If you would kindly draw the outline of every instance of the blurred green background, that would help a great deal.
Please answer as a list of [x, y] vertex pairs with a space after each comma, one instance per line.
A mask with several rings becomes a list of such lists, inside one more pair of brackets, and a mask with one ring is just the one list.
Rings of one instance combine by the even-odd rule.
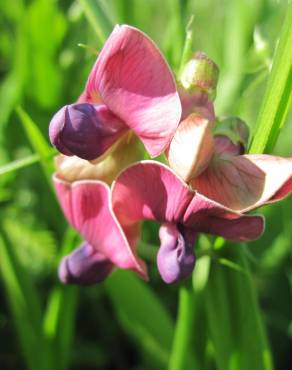
[[[57, 281], [56, 270], [60, 255], [78, 245], [77, 237], [68, 228], [57, 203], [49, 179], [53, 151], [46, 145], [49, 119], [61, 106], [75, 101], [84, 87], [88, 73], [96, 57], [90, 48], [99, 50], [111, 24], [126, 23], [136, 26], [148, 34], [159, 46], [174, 69], [178, 70], [183, 44], [186, 24], [193, 14], [193, 50], [204, 50], [220, 67], [220, 79], [215, 104], [218, 115], [239, 115], [253, 129], [263, 95], [273, 54], [287, 8], [287, 1], [265, 0], [160, 0], [59, 1], [47, 0], [0, 0], [0, 221], [1, 225], [0, 256], [1, 281], [0, 290], [0, 368], [6, 370], [39, 369], [127, 369], [144, 370], [165, 368], [171, 345], [177, 302], [177, 287], [162, 284], [154, 263], [150, 264], [150, 286], [137, 280], [131, 273], [116, 272], [106, 283], [90, 288], [61, 287]], [[264, 321], [266, 325], [276, 369], [281, 370], [290, 368], [292, 348], [291, 294], [292, 282], [291, 258], [292, 222], [291, 214], [292, 198], [262, 211], [267, 216], [266, 231], [262, 239], [243, 247], [253, 272], [252, 280], [258, 293]], [[194, 331], [193, 350], [201, 369], [223, 369], [222, 365], [216, 365], [215, 345], [206, 333], [210, 331], [208, 316], [198, 297], [198, 321]], [[276, 146], [275, 153], [286, 156], [292, 156], [292, 120], [290, 115]], [[231, 253], [227, 248], [218, 251], [212, 264], [231, 279], [240, 272], [221, 262]], [[148, 222], [143, 229], [143, 241], [157, 245], [157, 225]], [[233, 290], [226, 289], [226, 305], [232, 310]], [[242, 368], [234, 366], [229, 369], [240, 370], [258, 370], [262, 368]], [[219, 309], [217, 320], [221, 320]], [[246, 325], [242, 315], [242, 326]], [[42, 132], [45, 142], [39, 136]]]

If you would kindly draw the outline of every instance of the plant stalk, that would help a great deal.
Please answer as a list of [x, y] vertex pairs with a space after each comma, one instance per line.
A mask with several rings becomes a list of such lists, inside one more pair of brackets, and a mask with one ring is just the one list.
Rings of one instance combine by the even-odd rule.
[[186, 364], [189, 352], [189, 348], [192, 332], [193, 315], [194, 297], [194, 293], [190, 283], [181, 286], [179, 290], [179, 301], [178, 314], [175, 331], [169, 363], [168, 370], [183, 370], [186, 368]]

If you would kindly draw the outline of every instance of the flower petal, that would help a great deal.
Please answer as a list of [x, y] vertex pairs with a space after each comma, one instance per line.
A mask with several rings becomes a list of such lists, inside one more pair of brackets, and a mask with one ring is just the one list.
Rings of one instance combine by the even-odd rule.
[[214, 149], [213, 136], [211, 130], [209, 121], [197, 115], [193, 114], [181, 122], [176, 132], [166, 153], [170, 167], [183, 178], [183, 180], [187, 182], [192, 178], [196, 176], [204, 170], [209, 163], [213, 154]]
[[160, 222], [166, 222], [175, 223], [180, 221], [187, 207], [193, 196], [193, 192], [188, 187], [171, 169], [161, 163], [153, 161], [142, 161], [129, 167], [121, 173], [113, 184], [112, 190], [113, 208], [117, 217], [122, 225], [131, 225], [143, 219], [152, 220], [156, 220]]
[[157, 256], [157, 261], [158, 269], [163, 280], [169, 284], [177, 282], [190, 276], [191, 275], [195, 265], [195, 257], [193, 249], [193, 245], [197, 235], [191, 230], [187, 230], [181, 225], [178, 226], [174, 224], [165, 223], [160, 227], [159, 234], [161, 244]]
[[139, 30], [129, 26], [116, 26], [104, 46], [90, 74], [86, 88], [88, 96], [99, 95], [110, 110], [123, 120], [141, 139], [151, 156], [157, 156], [167, 147], [179, 122], [181, 114], [181, 106], [174, 79], [167, 63], [152, 40]]
[[55, 114], [50, 123], [49, 129], [50, 139], [53, 145], [62, 153], [66, 155], [75, 155], [83, 159], [92, 160], [102, 155], [116, 142], [124, 135], [127, 130], [127, 126], [104, 105], [99, 103], [95, 105], [87, 103], [79, 103], [65, 106]]
[[128, 135], [124, 135], [113, 149], [102, 161], [95, 163], [87, 161], [75, 156], [58, 155], [55, 160], [58, 176], [61, 179], [69, 182], [73, 182], [79, 180], [100, 180], [110, 185], [121, 170], [128, 166], [130, 164], [140, 159], [141, 154], [139, 142], [135, 136], [130, 133]]
[[218, 235], [233, 241], [246, 241], [258, 239], [264, 231], [264, 219], [260, 216], [250, 216], [235, 212], [198, 193], [197, 192], [189, 205], [184, 216], [184, 225], [191, 228], [195, 231]]
[[193, 91], [189, 92], [182, 88], [180, 88], [179, 93], [181, 101], [182, 109], [182, 115], [181, 120], [184, 120], [188, 116], [193, 113], [197, 113], [214, 124], [215, 118], [215, 114], [213, 102], [209, 98], [207, 94], [203, 92]]
[[59, 267], [59, 277], [61, 281], [65, 284], [69, 284], [90, 285], [98, 283], [104, 280], [111, 272], [113, 268], [113, 264], [103, 255], [95, 250], [90, 244], [84, 243], [82, 246], [74, 250], [70, 255], [63, 257]]
[[[95, 250], [103, 255], [119, 268], [131, 269], [137, 272], [144, 278], [147, 276], [145, 263], [137, 257], [134, 243], [130, 245], [112, 209], [110, 197], [110, 190], [108, 186], [102, 182], [98, 181], [78, 181], [71, 184], [61, 180], [55, 176], [54, 183], [58, 197], [65, 215], [70, 224], [74, 227]], [[133, 236], [130, 243], [134, 240]]]
[[292, 158], [284, 158], [268, 155], [245, 155], [241, 156], [216, 156], [205, 171], [191, 182], [193, 188], [208, 197], [228, 207], [241, 212], [245, 212], [265, 204], [274, 199], [274, 201], [288, 195], [291, 191], [292, 163]]

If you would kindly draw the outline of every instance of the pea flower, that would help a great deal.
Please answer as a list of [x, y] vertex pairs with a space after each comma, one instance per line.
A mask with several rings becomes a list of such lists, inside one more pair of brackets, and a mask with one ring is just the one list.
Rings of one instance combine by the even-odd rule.
[[78, 249], [64, 258], [60, 266], [59, 273], [62, 282], [88, 284], [103, 280], [112, 271], [113, 265], [134, 270], [143, 278], [147, 277], [145, 264], [136, 256], [135, 245], [139, 235], [139, 228], [130, 236], [126, 236], [112, 209], [109, 186], [119, 171], [131, 163], [137, 161], [140, 155], [134, 132], [141, 140], [152, 157], [158, 155], [168, 146], [180, 120], [181, 112], [181, 104], [173, 76], [166, 62], [156, 46], [147, 36], [137, 29], [125, 25], [116, 26], [100, 53], [90, 74], [84, 91], [76, 103], [64, 107], [52, 118], [49, 130], [51, 142], [64, 154], [56, 158], [57, 171], [54, 177], [54, 183], [60, 203], [68, 221], [84, 238], [86, 242]]
[[237, 117], [232, 117], [216, 122], [212, 101], [214, 97], [218, 76], [218, 67], [205, 54], [200, 52], [194, 55], [184, 68], [180, 77], [181, 84], [184, 89], [180, 89], [183, 111], [182, 119], [169, 146], [165, 152], [170, 166], [190, 187], [207, 197], [235, 211], [244, 213], [267, 203], [281, 199], [291, 192], [292, 158], [284, 158], [268, 155], [244, 155], [248, 142], [249, 134], [248, 126]]
[[51, 142], [62, 153], [68, 156], [75, 155], [86, 160], [95, 160], [112, 150], [115, 144], [127, 133], [131, 130], [138, 136], [151, 156], [155, 157], [163, 152], [169, 144], [180, 120], [181, 112], [181, 105], [174, 78], [167, 63], [152, 40], [143, 33], [137, 29], [126, 25], [117, 25], [109, 37], [100, 53], [92, 70], [89, 75], [85, 90], [75, 104], [67, 105], [57, 112], [50, 123], [49, 132]]
[[265, 204], [279, 200], [288, 195], [292, 189], [292, 158], [285, 158], [269, 155], [243, 154], [248, 140], [248, 129], [244, 122], [235, 118], [226, 119], [212, 129], [206, 120], [200, 117], [191, 116], [181, 123], [170, 145], [168, 153], [169, 164], [191, 187], [205, 196], [235, 211], [244, 213]]
[[[292, 191], [292, 158], [285, 158], [269, 155], [248, 155], [244, 153], [248, 140], [248, 129], [244, 122], [236, 118], [225, 119], [214, 127], [213, 123], [207, 119], [197, 114], [191, 114], [184, 120], [180, 124], [166, 153], [171, 167], [197, 195], [203, 196], [208, 202], [224, 208], [241, 215], [269, 203], [275, 202], [284, 198]], [[251, 240], [260, 236], [264, 226], [254, 220], [250, 227], [250, 235], [247, 228], [247, 240]], [[165, 258], [157, 261], [161, 272], [165, 268], [176, 271], [171, 263], [167, 263]], [[200, 230], [201, 226], [193, 218], [193, 229], [219, 235], [212, 230], [207, 228]], [[238, 225], [236, 233], [242, 233], [242, 225]], [[228, 239], [234, 240], [233, 236], [227, 235], [221, 235]], [[177, 259], [176, 263], [183, 266], [182, 262]]]
[[130, 137], [124, 137], [118, 146], [114, 148], [111, 154], [98, 163], [92, 163], [75, 156], [58, 155], [55, 160], [57, 171], [54, 175], [53, 180], [59, 202], [67, 220], [75, 230], [79, 232], [85, 241], [81, 246], [63, 258], [59, 267], [59, 277], [63, 283], [72, 284], [90, 285], [104, 280], [112, 271], [114, 266], [135, 271], [143, 278], [147, 279], [146, 265], [136, 256], [136, 242], [139, 237], [139, 229], [135, 230], [131, 236], [127, 237], [115, 215], [112, 206], [110, 190], [110, 185], [122, 168], [137, 160], [139, 156], [138, 143], [131, 134]]
[[[116, 267], [133, 270], [144, 279], [148, 279], [146, 263], [137, 255], [137, 244], [139, 237], [139, 226], [142, 220], [155, 220], [161, 224], [159, 235], [161, 243], [157, 257], [158, 268], [163, 280], [168, 283], [173, 283], [189, 276], [195, 265], [195, 256], [193, 246], [200, 232], [218, 235], [233, 241], [247, 241], [257, 239], [265, 229], [263, 216], [244, 214], [249, 211], [287, 196], [292, 190], [292, 160], [273, 156], [242, 155], [248, 139], [248, 132], [244, 123], [236, 119], [216, 123], [212, 99], [218, 75], [217, 67], [203, 53], [197, 54], [184, 71], [178, 93], [171, 73], [165, 61], [152, 41], [138, 30], [128, 26], [117, 26], [103, 48], [90, 75], [85, 89], [77, 103], [62, 108], [54, 117], [50, 126], [51, 141], [63, 154], [56, 159], [57, 171], [54, 177], [54, 183], [59, 200], [68, 222], [81, 234], [85, 241], [81, 246], [63, 259], [60, 265], [59, 276], [64, 283], [92, 284], [102, 281]], [[165, 151], [169, 166], [151, 160], [131, 164], [141, 158], [133, 132], [141, 139], [151, 156], [155, 156]]]

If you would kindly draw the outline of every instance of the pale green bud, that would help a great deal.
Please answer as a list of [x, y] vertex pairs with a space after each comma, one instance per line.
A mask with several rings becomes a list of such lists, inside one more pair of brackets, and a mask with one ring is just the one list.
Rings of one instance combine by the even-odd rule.
[[183, 69], [180, 77], [180, 81], [182, 85], [186, 90], [197, 89], [202, 91], [213, 97], [215, 94], [219, 73], [218, 67], [205, 53], [201, 52], [196, 52], [192, 58], [186, 64]]

